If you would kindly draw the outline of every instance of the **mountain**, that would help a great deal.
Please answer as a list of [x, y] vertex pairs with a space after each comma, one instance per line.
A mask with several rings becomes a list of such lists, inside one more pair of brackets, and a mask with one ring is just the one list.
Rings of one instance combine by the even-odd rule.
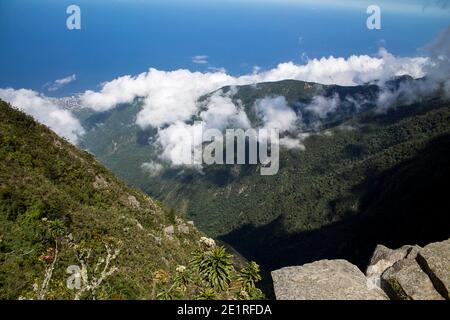
[[[122, 299], [195, 298], [202, 288], [209, 289], [209, 284], [200, 278], [193, 289], [175, 292], [173, 282], [194, 267], [191, 262], [194, 253], [202, 258], [206, 243], [213, 256], [222, 249], [206, 238], [202, 238], [194, 226], [176, 216], [174, 210], [167, 210], [163, 205], [137, 190], [126, 186], [88, 153], [78, 149], [29, 116], [0, 100], [0, 299], [7, 299], [90, 299]], [[228, 297], [233, 292], [222, 288], [208, 291], [210, 296]], [[233, 281], [239, 274], [233, 275], [234, 267], [227, 266]], [[74, 287], [68, 288], [65, 283], [72, 278]], [[80, 275], [78, 288], [76, 278], [70, 275]], [[242, 265], [243, 259], [232, 262]], [[229, 258], [227, 254], [223, 260], [227, 263]], [[189, 288], [189, 281], [182, 284]]]
[[[282, 149], [280, 156], [280, 171], [275, 176], [259, 176], [259, 165], [207, 165], [202, 172], [166, 167], [160, 176], [142, 170], [142, 164], [158, 158], [159, 152], [154, 143], [157, 131], [151, 128], [143, 130], [134, 123], [143, 102], [137, 99], [134, 103], [120, 105], [116, 109], [99, 114], [84, 110], [78, 114], [85, 127], [90, 128], [81, 144], [114, 172], [131, 184], [184, 213], [203, 231], [228, 243], [248, 258], [254, 259], [268, 270], [328, 258], [344, 258], [364, 269], [375, 246], [379, 243], [394, 247], [404, 243], [423, 244], [448, 238], [450, 224], [444, 192], [448, 189], [449, 173], [449, 103], [437, 97], [425, 97], [415, 103], [400, 101], [397, 106], [381, 112], [377, 107], [377, 98], [386, 87], [393, 90], [405, 83], [423, 81], [401, 76], [382, 87], [376, 83], [352, 87], [330, 86], [291, 80], [253, 85], [221, 88], [220, 94], [231, 96], [235, 103], [242, 105], [252, 124], [257, 127], [261, 122], [254, 110], [255, 102], [266, 97], [283, 96], [291, 109], [302, 113], [302, 120], [296, 130], [309, 136], [302, 141], [306, 150]], [[309, 108], [317, 96], [337, 101], [334, 109], [320, 116]], [[211, 97], [216, 92], [199, 99], [199, 104]]]

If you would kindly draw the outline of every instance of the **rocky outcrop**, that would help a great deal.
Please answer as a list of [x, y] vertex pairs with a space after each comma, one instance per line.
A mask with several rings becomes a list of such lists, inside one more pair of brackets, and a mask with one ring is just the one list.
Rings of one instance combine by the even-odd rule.
[[381, 288], [382, 284], [382, 275], [388, 268], [392, 267], [395, 263], [404, 259], [408, 257], [411, 258], [415, 258], [420, 247], [416, 246], [405, 245], [398, 249], [394, 250], [388, 248], [382, 245], [377, 245], [367, 268], [366, 273], [369, 288]]
[[445, 300], [435, 289], [429, 277], [421, 268], [415, 259], [407, 258], [397, 262], [383, 273], [381, 282], [383, 290], [393, 299], [430, 300]]
[[[441, 242], [433, 243], [422, 248], [418, 246], [405, 246], [396, 250], [385, 251], [385, 259], [392, 261], [397, 260], [392, 266], [381, 272], [381, 287], [389, 296], [392, 299], [431, 300], [438, 300], [449, 299], [448, 293], [450, 278], [450, 240]], [[366, 275], [370, 278], [371, 274], [369, 272], [376, 266], [376, 262], [374, 265], [370, 265], [367, 270]], [[372, 259], [380, 254], [376, 250]], [[402, 258], [398, 259], [406, 251], [406, 255]]]
[[166, 227], [163, 230], [163, 232], [167, 238], [172, 239], [173, 239], [175, 232], [174, 226], [172, 225], [170, 225]]
[[296, 267], [287, 267], [272, 272], [275, 294], [277, 299], [284, 300], [322, 300], [326, 299], [341, 300], [377, 300], [381, 299], [410, 300], [440, 300], [449, 299], [450, 285], [450, 238], [449, 240], [430, 244], [424, 247], [406, 245], [398, 249], [393, 250], [381, 245], [377, 246], [371, 259], [365, 275], [355, 266], [345, 260], [323, 260]]
[[450, 289], [450, 239], [446, 241], [433, 243], [426, 246], [418, 252], [417, 259], [418, 262], [424, 271], [428, 274], [436, 289], [442, 296], [448, 300], [450, 299], [449, 295]]
[[272, 276], [274, 283], [275, 295], [278, 300], [383, 300], [388, 298], [381, 290], [368, 288], [365, 275], [354, 265], [345, 260], [322, 260], [316, 262], [304, 265], [300, 267], [287, 267], [272, 272]]

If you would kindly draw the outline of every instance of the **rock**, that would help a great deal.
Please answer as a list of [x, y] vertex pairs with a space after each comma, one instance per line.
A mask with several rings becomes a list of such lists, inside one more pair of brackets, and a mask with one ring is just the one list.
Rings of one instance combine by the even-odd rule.
[[193, 226], [194, 226], [194, 221], [187, 221], [187, 224]]
[[190, 231], [188, 226], [185, 224], [181, 224], [177, 226], [178, 230], [180, 233], [189, 234]]
[[163, 231], [166, 236], [170, 238], [173, 238], [175, 230], [173, 225], [171, 225], [169, 226], [164, 228]]
[[406, 257], [408, 259], [416, 259], [417, 256], [419, 251], [422, 249], [420, 246], [416, 245], [412, 247], [411, 248], [408, 252], [408, 253]]
[[381, 261], [383, 260], [388, 263], [391, 263], [390, 267], [391, 266], [396, 262], [400, 260], [405, 258], [408, 253], [408, 250], [413, 246], [404, 246], [398, 249], [394, 250], [388, 248], [383, 245], [377, 245], [368, 265], [370, 266], [375, 265]]
[[397, 262], [405, 258], [408, 254], [415, 247], [411, 246], [404, 246], [398, 249], [394, 250], [388, 248], [383, 245], [377, 245], [371, 259], [370, 260], [369, 265], [366, 271], [367, 281], [368, 287], [372, 289], [381, 288], [381, 277], [384, 271], [389, 268]]
[[417, 256], [417, 260], [421, 267], [428, 275], [437, 291], [446, 299], [450, 299], [449, 295], [450, 289], [450, 239], [442, 242], [431, 243], [420, 250]]
[[420, 267], [415, 258], [407, 258], [399, 261], [385, 271], [382, 276], [381, 285], [383, 289], [391, 299], [400, 300], [443, 300], [443, 298], [435, 289], [429, 277]]
[[128, 202], [131, 207], [131, 208], [136, 209], [140, 209], [140, 205], [139, 201], [133, 196], [132, 195], [128, 196]]
[[62, 148], [62, 144], [61, 143], [58, 139], [54, 139], [53, 142], [54, 146], [58, 148], [59, 149], [61, 149]]
[[95, 181], [93, 183], [93, 187], [96, 189], [105, 189], [109, 187], [109, 185], [105, 178], [99, 175], [98, 175], [96, 176], [95, 177]]
[[380, 300], [384, 300], [388, 297], [380, 290], [368, 288], [366, 278], [362, 272], [357, 267], [345, 260], [323, 260], [312, 263], [306, 264], [300, 267], [287, 267], [271, 272], [273, 280], [276, 298], [280, 300]]

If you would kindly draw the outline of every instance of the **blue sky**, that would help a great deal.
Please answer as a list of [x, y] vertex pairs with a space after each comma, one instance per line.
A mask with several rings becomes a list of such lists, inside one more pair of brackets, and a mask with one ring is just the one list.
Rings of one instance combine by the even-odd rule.
[[[210, 68], [225, 68], [231, 75], [239, 75], [251, 72], [255, 65], [267, 70], [286, 60], [301, 63], [305, 57], [314, 58], [333, 55], [346, 57], [353, 54], [376, 54], [381, 45], [393, 54], [403, 56], [421, 55], [420, 49], [450, 23], [450, 5], [443, 9], [435, 5], [436, 1], [369, 1], [253, 0], [193, 0], [146, 1], [142, 0], [70, 0], [0, 0], [0, 87], [27, 88], [44, 92], [48, 95], [66, 95], [90, 89], [98, 89], [99, 84], [122, 75], [142, 73], [151, 67], [163, 70], [185, 69], [206, 71]], [[79, 4], [82, 14], [82, 29], [70, 31], [66, 29], [66, 7], [71, 4]], [[382, 11], [382, 30], [368, 30], [366, 26], [366, 9], [369, 4], [378, 4]], [[48, 92], [48, 83], [76, 74], [76, 79], [60, 89]]]

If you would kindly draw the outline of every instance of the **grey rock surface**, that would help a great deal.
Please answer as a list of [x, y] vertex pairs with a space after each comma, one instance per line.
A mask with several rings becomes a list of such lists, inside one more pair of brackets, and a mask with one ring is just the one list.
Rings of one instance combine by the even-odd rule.
[[288, 267], [273, 271], [272, 276], [276, 298], [280, 300], [379, 300], [389, 299], [434, 300], [449, 300], [450, 284], [450, 240], [432, 243], [424, 247], [406, 245], [398, 249], [393, 250], [381, 245], [377, 246], [371, 259], [365, 275], [355, 266], [346, 260], [322, 260], [300, 266]]
[[372, 256], [370, 260], [369, 265], [366, 270], [366, 274], [368, 281], [369, 288], [381, 288], [381, 278], [383, 273], [397, 262], [402, 260], [406, 258], [410, 258], [414, 259], [420, 249], [420, 246], [415, 246], [405, 245], [398, 249], [393, 250], [388, 248], [383, 245], [377, 245]]
[[383, 290], [388, 294], [391, 299], [402, 300], [406, 299], [411, 300], [443, 300], [444, 298], [437, 292], [428, 276], [421, 268], [414, 258], [407, 258], [397, 262], [383, 273], [381, 282]]
[[298, 267], [287, 267], [272, 272], [272, 276], [274, 284], [275, 293], [277, 300], [384, 300], [388, 298], [381, 290], [368, 288], [366, 278], [362, 272], [355, 266], [346, 260], [321, 260]]
[[170, 239], [172, 239], [174, 235], [175, 231], [175, 229], [173, 225], [170, 225], [166, 227], [163, 230], [164, 234]]
[[383, 245], [377, 245], [372, 256], [370, 260], [369, 265], [366, 270], [366, 274], [369, 288], [373, 289], [377, 288], [381, 288], [381, 277], [384, 272], [394, 264], [399, 261], [405, 258], [408, 254], [412, 247], [410, 246], [404, 246], [398, 249], [394, 250], [388, 248]]
[[418, 252], [417, 259], [422, 269], [427, 273], [436, 289], [444, 298], [449, 299], [450, 285], [450, 239], [448, 240], [429, 244]]

